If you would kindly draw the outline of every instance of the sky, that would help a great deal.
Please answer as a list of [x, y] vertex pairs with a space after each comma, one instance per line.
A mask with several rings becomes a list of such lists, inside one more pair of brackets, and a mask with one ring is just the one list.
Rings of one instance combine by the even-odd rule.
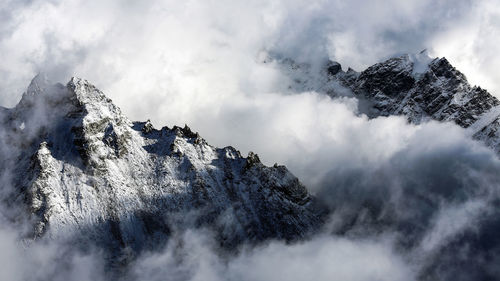
[[[309, 241], [293, 245], [277, 241], [243, 252], [229, 263], [219, 258], [210, 247], [210, 234], [188, 232], [177, 238], [186, 245], [187, 260], [180, 266], [174, 256], [175, 240], [159, 253], [146, 253], [132, 268], [134, 274], [161, 281], [167, 271], [175, 279], [208, 280], [269, 280], [283, 277], [274, 269], [287, 268], [288, 280], [304, 280], [304, 276], [330, 281], [332, 274], [343, 280], [373, 280], [374, 275], [383, 280], [417, 280], [416, 272], [438, 251], [444, 251], [443, 260], [453, 256], [458, 237], [492, 227], [497, 223], [473, 224], [480, 218], [495, 214], [494, 203], [498, 200], [499, 160], [493, 152], [469, 138], [463, 130], [452, 124], [428, 123], [413, 126], [401, 117], [382, 117], [371, 119], [359, 114], [356, 99], [346, 97], [335, 99], [313, 92], [292, 92], [287, 89], [288, 77], [277, 68], [260, 63], [262, 55], [271, 52], [302, 62], [318, 63], [326, 59], [340, 62], [345, 70], [349, 67], [359, 70], [393, 56], [427, 49], [430, 56], [445, 57], [474, 83], [500, 98], [500, 57], [500, 6], [497, 0], [448, 0], [370, 1], [315, 0], [239, 1], [219, 0], [165, 1], [0, 0], [0, 105], [11, 107], [16, 104], [32, 78], [43, 71], [55, 82], [66, 83], [72, 75], [88, 79], [108, 96], [133, 120], [151, 120], [156, 127], [188, 124], [211, 144], [221, 147], [231, 145], [244, 152], [255, 151], [266, 164], [283, 163], [314, 193], [339, 210], [331, 219], [326, 230]], [[58, 254], [64, 246], [52, 243], [34, 246], [29, 254], [16, 244], [13, 229], [0, 229], [0, 261], [13, 264], [1, 275], [14, 281], [29, 263], [32, 269], [22, 276], [65, 279], [80, 275], [82, 280], [100, 278], [95, 256], [70, 255], [68, 270], [61, 273], [50, 261], [68, 257]], [[385, 229], [378, 235], [353, 239], [328, 235], [361, 209], [371, 199], [393, 225], [403, 228], [409, 221], [423, 228], [412, 251], [398, 251], [399, 229]], [[485, 266], [483, 253], [470, 252], [463, 246], [459, 261], [467, 261], [467, 255], [475, 258], [470, 268]], [[456, 268], [445, 269], [443, 274], [454, 275]], [[418, 197], [434, 204], [421, 206]], [[373, 259], [380, 263], [373, 267], [367, 266]], [[362, 222], [359, 229], [368, 231]]]

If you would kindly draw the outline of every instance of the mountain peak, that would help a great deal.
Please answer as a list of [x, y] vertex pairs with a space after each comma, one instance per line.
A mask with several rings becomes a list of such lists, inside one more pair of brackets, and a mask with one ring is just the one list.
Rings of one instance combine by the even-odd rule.
[[42, 72], [40, 72], [32, 79], [26, 91], [27, 96], [28, 95], [34, 95], [39, 93], [43, 93], [51, 84], [46, 74]]
[[53, 92], [51, 88], [54, 86], [52, 84], [45, 73], [38, 73], [31, 81], [25, 92], [24, 92], [20, 101], [18, 105], [20, 107], [29, 107], [33, 105], [37, 99], [46, 94], [46, 92]]
[[436, 58], [432, 60], [429, 64], [429, 68], [435, 75], [439, 77], [443, 77], [445, 79], [451, 79], [451, 80], [463, 82], [468, 83], [467, 80], [466, 76], [458, 70], [444, 57], [440, 58]]
[[[15, 137], [15, 141], [8, 143], [6, 149], [0, 150], [0, 158], [11, 162], [1, 164], [14, 170], [14, 192], [21, 192], [16, 197], [25, 199], [21, 203], [26, 204], [34, 219], [34, 235], [56, 237], [71, 233], [84, 243], [100, 243], [112, 256], [120, 255], [122, 250], [131, 249], [137, 252], [167, 238], [175, 227], [211, 227], [225, 246], [234, 247], [244, 241], [261, 241], [266, 238], [291, 239], [303, 236], [320, 225], [322, 217], [304, 186], [284, 166], [268, 167], [260, 163], [257, 156], [252, 153], [246, 159], [234, 148], [216, 148], [211, 146], [187, 126], [155, 130], [150, 122], [130, 122], [104, 93], [86, 80], [74, 76], [64, 87], [60, 84], [53, 85], [41, 76], [34, 79], [27, 93], [20, 104], [31, 103], [28, 108], [18, 105], [15, 111], [6, 111], [8, 126], [2, 127]], [[22, 123], [23, 129], [13, 129]], [[183, 214], [189, 214], [189, 219], [184, 219]]]
[[340, 65], [328, 60], [321, 71], [314, 71], [306, 67], [301, 67], [291, 59], [277, 59], [278, 65], [290, 79], [289, 89], [296, 92], [315, 91], [334, 97], [349, 96], [358, 98], [359, 102], [358, 107], [359, 111], [371, 118], [392, 115], [404, 115], [409, 122], [417, 124], [431, 119], [439, 121], [451, 121], [468, 130], [470, 134], [486, 143], [500, 153], [500, 101], [485, 90], [478, 87], [472, 87], [468, 82], [466, 76], [454, 67], [445, 57], [433, 58], [429, 56], [426, 49], [416, 54], [406, 54], [394, 57], [370, 66], [363, 71], [359, 72], [354, 71], [349, 68], [347, 72], [342, 71]]
[[116, 124], [126, 123], [130, 126], [131, 122], [122, 113], [119, 107], [114, 104], [105, 94], [88, 81], [84, 79], [73, 76], [67, 84], [66, 88], [71, 92], [73, 103], [78, 107], [85, 111], [85, 115], [86, 121], [91, 123], [100, 120], [113, 120]]

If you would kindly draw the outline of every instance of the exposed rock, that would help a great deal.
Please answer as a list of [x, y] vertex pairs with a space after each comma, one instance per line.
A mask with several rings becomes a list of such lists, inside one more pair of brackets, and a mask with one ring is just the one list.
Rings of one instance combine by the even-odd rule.
[[[283, 166], [267, 167], [261, 163], [257, 155], [252, 153], [245, 159], [235, 148], [228, 147], [221, 149], [210, 146], [187, 126], [155, 130], [150, 121], [133, 123], [101, 92], [84, 79], [72, 78], [66, 87], [42, 85], [37, 76], [18, 106], [4, 112], [2, 135], [9, 135], [13, 140], [4, 144], [0, 154], [4, 160], [0, 172], [13, 171], [15, 192], [20, 192], [34, 220], [34, 236], [76, 236], [81, 243], [93, 243], [104, 248], [110, 256], [122, 255], [126, 249], [135, 253], [147, 248], [157, 247], [167, 240], [172, 230], [193, 227], [207, 227], [213, 230], [221, 243], [228, 250], [244, 241], [258, 242], [268, 238], [292, 240], [305, 236], [321, 225], [322, 215], [303, 185]], [[15, 129], [22, 123], [26, 125], [23, 130]]]
[[341, 66], [338, 62], [328, 61], [325, 67], [328, 73], [328, 75], [333, 76], [334, 76], [342, 70]]
[[315, 72], [310, 68], [300, 68], [291, 66], [299, 65], [292, 60], [280, 59], [278, 63], [286, 74], [290, 76], [292, 83], [289, 88], [298, 91], [315, 91], [324, 93], [333, 97], [344, 96], [349, 91], [362, 102], [361, 113], [367, 114], [371, 118], [380, 116], [399, 115], [405, 115], [409, 122], [418, 124], [430, 119], [453, 122], [469, 131], [470, 135], [477, 139], [482, 141], [500, 153], [500, 137], [497, 133], [499, 125], [494, 121], [500, 117], [500, 101], [482, 88], [469, 85], [465, 76], [451, 65], [446, 58], [439, 58], [431, 59], [424, 51], [419, 54], [396, 57], [374, 65], [359, 73], [349, 68], [347, 72], [343, 72], [336, 64], [329, 61], [324, 65], [324, 71]]
[[144, 124], [141, 130], [144, 134], [148, 134], [152, 132], [154, 129], [154, 128], [150, 120], [148, 119]]

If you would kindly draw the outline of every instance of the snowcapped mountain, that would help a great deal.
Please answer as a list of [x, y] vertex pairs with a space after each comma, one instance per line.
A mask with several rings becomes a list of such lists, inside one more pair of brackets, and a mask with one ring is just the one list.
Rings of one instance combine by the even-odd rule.
[[[244, 243], [258, 243], [269, 239], [296, 240], [320, 233], [336, 236], [368, 238], [383, 233], [394, 235], [398, 251], [410, 258], [419, 257], [421, 279], [427, 280], [467, 273], [464, 277], [495, 276], [500, 241], [489, 234], [499, 229], [498, 193], [498, 159], [488, 151], [488, 161], [476, 161], [470, 170], [467, 156], [450, 151], [442, 154], [443, 161], [435, 163], [433, 158], [395, 160], [396, 166], [372, 172], [354, 171], [328, 182], [331, 187], [317, 193], [317, 199], [283, 166], [266, 167], [251, 151], [245, 158], [233, 147], [214, 148], [187, 126], [155, 129], [150, 122], [132, 122], [102, 92], [85, 80], [73, 77], [66, 85], [52, 84], [41, 74], [34, 78], [18, 104], [13, 108], [0, 108], [0, 177], [7, 185], [1, 190], [5, 204], [14, 211], [1, 210], [0, 214], [18, 222], [28, 213], [31, 238], [76, 242], [77, 247], [96, 246], [104, 251], [110, 266], [121, 269], [144, 251], [159, 249], [174, 235], [193, 228], [209, 229], [223, 249], [232, 250]], [[290, 79], [289, 89], [299, 92], [312, 90], [335, 97], [348, 96], [358, 98], [360, 111], [372, 118], [379, 116], [402, 115], [415, 124], [431, 120], [455, 123], [500, 153], [500, 102], [485, 90], [470, 86], [465, 77], [444, 58], [432, 59], [422, 54], [401, 56], [376, 64], [361, 72], [350, 69], [343, 71], [339, 63], [328, 61], [317, 68], [288, 59], [265, 58], [264, 62], [277, 65]], [[440, 220], [447, 221], [461, 208], [465, 210], [454, 224], [445, 223], [445, 236], [441, 237]], [[482, 221], [469, 230], [465, 224], [478, 218]], [[393, 177], [397, 178], [397, 186], [387, 185]], [[360, 183], [349, 179], [366, 177]], [[447, 165], [448, 161], [464, 165]], [[433, 173], [438, 165], [441, 173]], [[426, 179], [424, 184], [414, 177]]]
[[446, 122], [453, 122], [466, 129], [471, 136], [482, 141], [500, 154], [500, 101], [485, 90], [477, 86], [471, 86], [464, 75], [452, 66], [446, 58], [430, 58], [424, 50], [418, 54], [408, 55], [392, 58], [369, 67], [360, 73], [350, 69], [343, 71], [340, 64], [336, 62], [328, 61], [317, 69], [306, 63], [299, 64], [292, 60], [268, 57], [263, 62], [276, 62], [291, 79], [292, 83], [289, 88], [298, 91], [318, 91], [334, 97], [347, 95], [356, 97], [359, 101], [359, 111], [371, 117], [395, 115], [405, 115], [409, 122], [417, 124], [431, 119]]
[[215, 148], [187, 127], [179, 127], [155, 129], [150, 122], [131, 122], [110, 99], [86, 80], [73, 77], [66, 86], [59, 84], [52, 85], [40, 74], [33, 79], [18, 105], [11, 109], [2, 108], [0, 112], [1, 130], [0, 170], [3, 177], [12, 180], [11, 205], [25, 205], [32, 216], [35, 236], [64, 237], [75, 235], [82, 241], [94, 241], [115, 255], [127, 248], [137, 252], [143, 249], [157, 247], [158, 243], [168, 238], [169, 234], [183, 228], [206, 226], [213, 230], [223, 247], [231, 248], [243, 241], [261, 241], [268, 238], [293, 239], [302, 237], [321, 224], [321, 215], [304, 186], [283, 166], [267, 167], [260, 162], [258, 155], [251, 153], [245, 158], [233, 147]]
[[[498, 188], [500, 163], [498, 157], [500, 150], [500, 101], [480, 87], [470, 85], [463, 74], [456, 69], [444, 58], [429, 58], [425, 53], [395, 57], [374, 65], [361, 72], [350, 69], [343, 71], [339, 63], [328, 61], [321, 64], [300, 63], [277, 56], [268, 56], [262, 62], [278, 68], [289, 78], [288, 89], [295, 92], [314, 91], [334, 97], [352, 97], [358, 99], [358, 112], [372, 118], [395, 115], [405, 116], [410, 123], [418, 124], [433, 120], [444, 122], [452, 122], [463, 128], [471, 137], [484, 143], [496, 152], [497, 156], [489, 152], [485, 157], [469, 155], [463, 148], [435, 150], [426, 155], [411, 156], [405, 151], [391, 159], [388, 165], [373, 172], [355, 169], [347, 174], [336, 173], [324, 185], [329, 187], [317, 193], [318, 198], [325, 200], [331, 199], [327, 205], [336, 224], [331, 232], [344, 237], [375, 237], [381, 233], [395, 233], [396, 245], [402, 253], [412, 252], [409, 259], [421, 260], [416, 280], [497, 280], [499, 275], [498, 267], [500, 247], [499, 231], [500, 227], [500, 203]], [[459, 227], [460, 221], [468, 221]]]

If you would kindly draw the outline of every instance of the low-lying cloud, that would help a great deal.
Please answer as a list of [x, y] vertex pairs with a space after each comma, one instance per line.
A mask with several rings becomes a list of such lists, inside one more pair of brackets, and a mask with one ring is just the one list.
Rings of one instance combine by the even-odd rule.
[[154, 281], [161, 280], [241, 280], [247, 281], [284, 279], [289, 280], [374, 280], [414, 280], [415, 275], [411, 267], [404, 263], [400, 256], [391, 250], [391, 246], [388, 241], [350, 240], [344, 238], [327, 236], [320, 236], [312, 240], [290, 245], [279, 242], [272, 242], [263, 246], [245, 250], [236, 256], [224, 259], [214, 254], [207, 241], [207, 236], [197, 232], [188, 232], [179, 238], [184, 243], [182, 249], [176, 252], [182, 256], [182, 261], [179, 265], [179, 258], [173, 254], [175, 250], [174, 243], [169, 244], [165, 251], [142, 257], [133, 267], [134, 274], [141, 279]]
[[25, 240], [20, 239], [18, 229], [9, 227], [9, 223], [3, 220], [0, 229], [0, 263], [2, 266], [0, 273], [0, 279], [12, 281], [39, 280], [59, 280], [57, 281], [70, 280], [80, 281], [89, 280], [106, 280], [104, 268], [104, 262], [98, 251], [87, 251], [87, 253], [79, 252], [77, 248], [73, 248], [61, 241], [51, 241], [50, 239], [37, 241]]

